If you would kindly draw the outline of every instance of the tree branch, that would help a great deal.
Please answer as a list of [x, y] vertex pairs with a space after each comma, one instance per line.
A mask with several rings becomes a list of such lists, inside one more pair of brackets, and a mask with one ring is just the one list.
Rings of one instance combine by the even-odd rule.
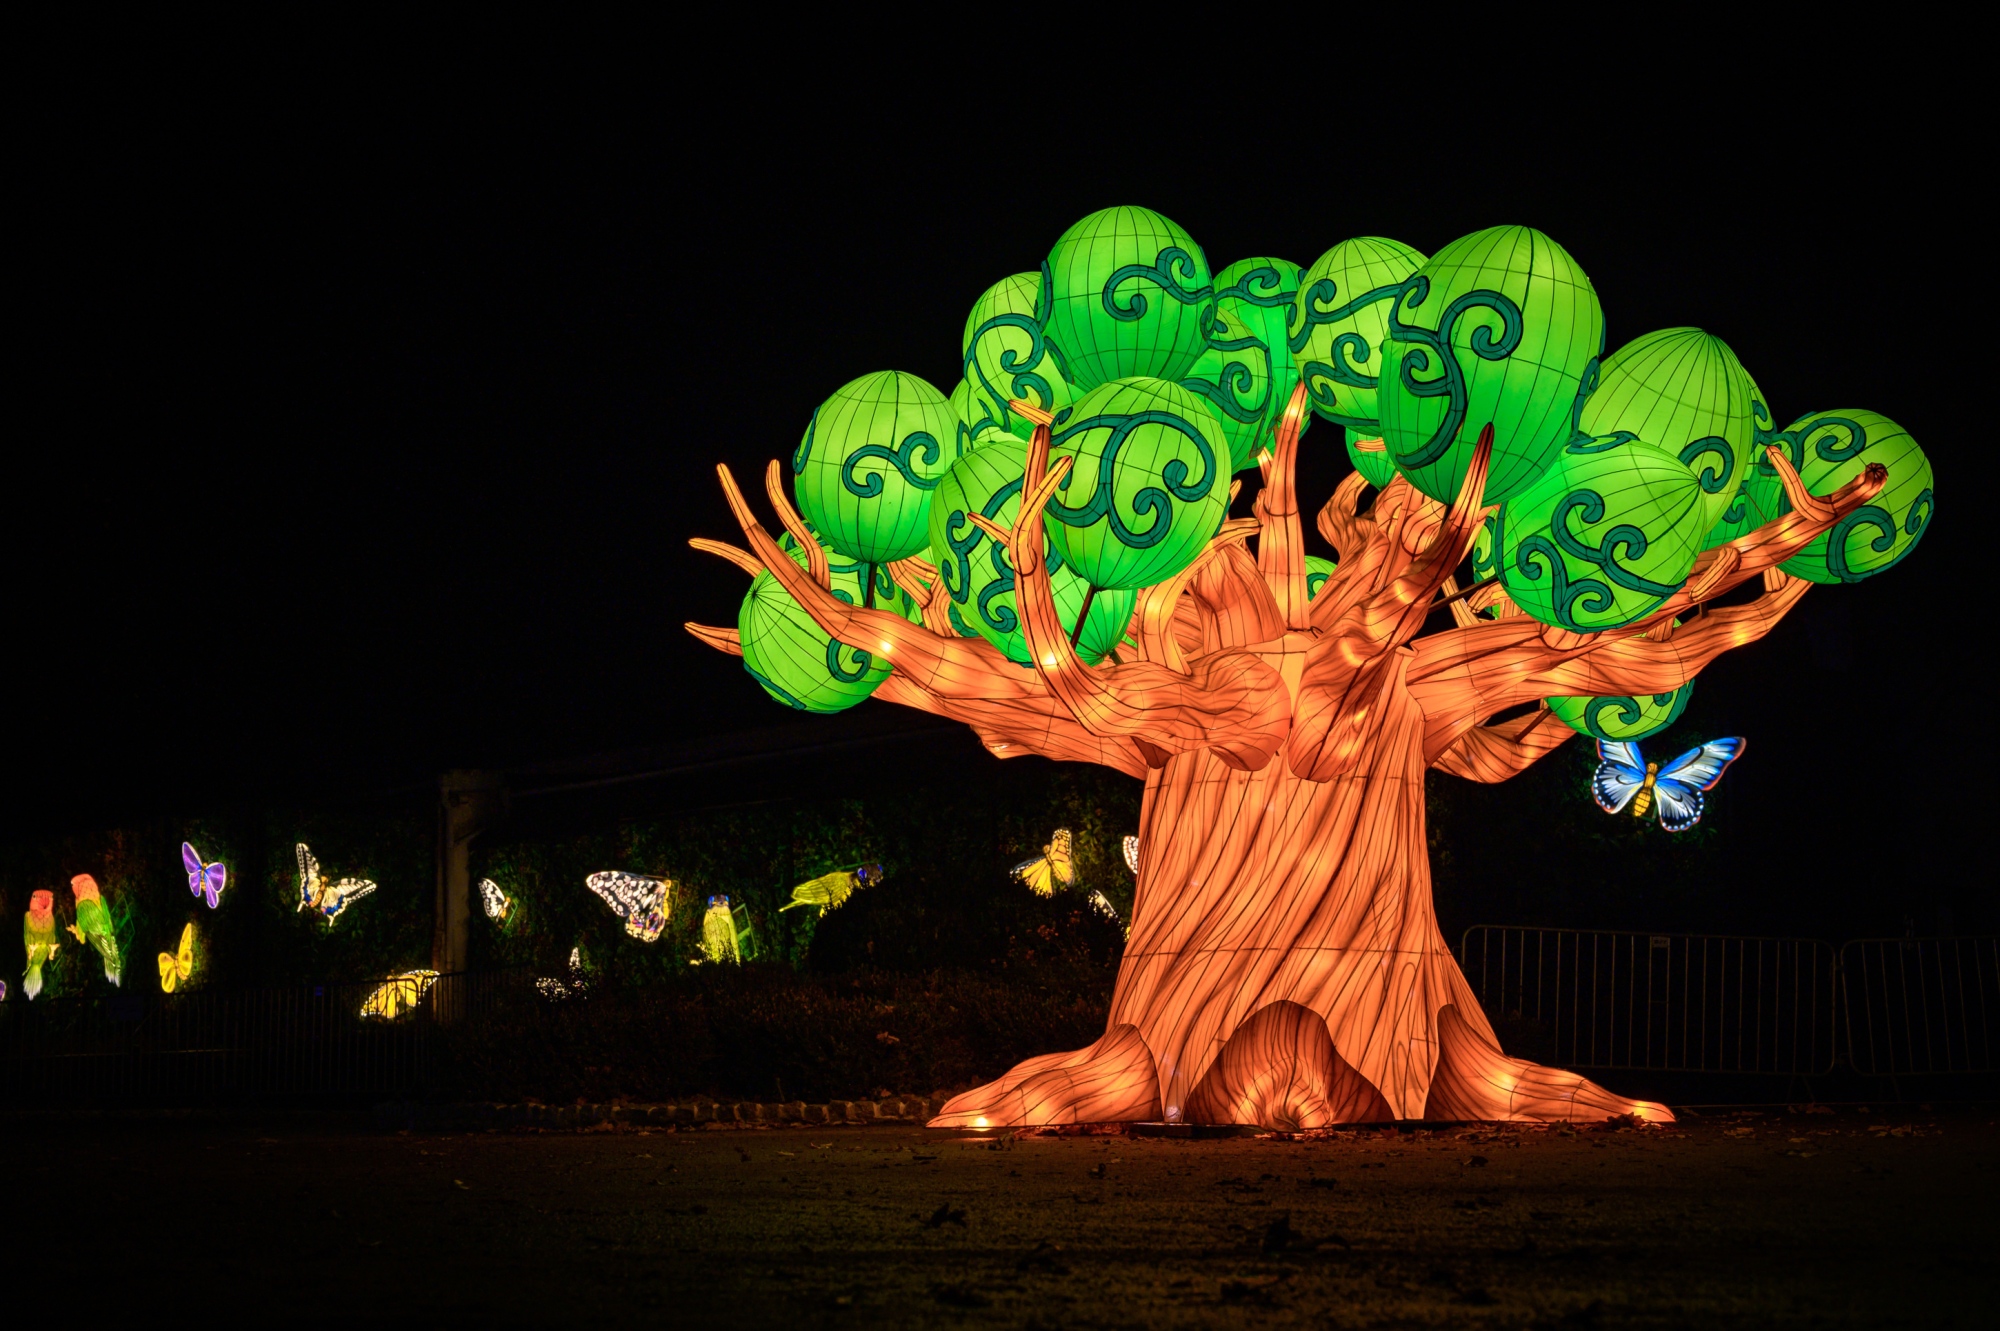
[[1527, 716], [1503, 723], [1475, 726], [1463, 734], [1429, 765], [1475, 782], [1495, 783], [1512, 778], [1574, 737], [1577, 733], [1545, 706]]
[[1274, 451], [1258, 461], [1264, 485], [1258, 501], [1261, 526], [1256, 567], [1270, 593], [1282, 630], [1303, 630], [1309, 626], [1303, 543], [1295, 485], [1295, 466], [1299, 435], [1309, 400], [1304, 383], [1296, 385], [1277, 430]]

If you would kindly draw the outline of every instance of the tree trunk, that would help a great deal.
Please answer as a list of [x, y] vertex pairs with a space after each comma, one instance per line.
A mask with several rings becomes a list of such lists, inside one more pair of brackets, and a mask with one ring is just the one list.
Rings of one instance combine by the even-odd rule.
[[1506, 1057], [1435, 923], [1425, 832], [1423, 717], [1401, 682], [1407, 654], [1387, 687], [1362, 759], [1349, 774], [1319, 784], [1300, 779], [1279, 759], [1254, 772], [1235, 770], [1208, 750], [1177, 754], [1149, 776], [1142, 814], [1138, 896], [1104, 1038], [1087, 1050], [1029, 1060], [998, 1080], [952, 1099], [933, 1126], [1009, 1126], [1064, 1122], [1155, 1120], [1254, 1124], [1290, 1129], [1392, 1119], [1598, 1119], [1623, 1112], [1670, 1120], [1665, 1108], [1614, 1096], [1581, 1077]]

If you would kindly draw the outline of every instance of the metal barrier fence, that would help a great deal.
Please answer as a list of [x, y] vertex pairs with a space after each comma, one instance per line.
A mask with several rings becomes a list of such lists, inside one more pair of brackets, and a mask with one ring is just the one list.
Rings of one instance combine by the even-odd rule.
[[1467, 978], [1510, 1053], [1565, 1067], [1822, 1075], [1832, 1069], [1836, 1058], [1836, 955], [1830, 944], [1809, 940], [1475, 926], [1462, 937], [1461, 962]]
[[1856, 1070], [1871, 1075], [1916, 1075], [1942, 1073], [2000, 1072], [2000, 938], [1871, 939], [1848, 942], [1840, 951], [1849, 1056]]
[[449, 1023], [477, 1021], [506, 999], [529, 991], [525, 973], [443, 974], [408, 1008], [392, 1016], [362, 1016], [362, 1008], [383, 982], [243, 990], [202, 990], [172, 995], [136, 990], [108, 996], [0, 1005], [0, 1103], [41, 1104], [94, 1100], [127, 1103], [181, 1103], [240, 1098], [405, 1094], [423, 1090], [436, 1080], [440, 1029]]

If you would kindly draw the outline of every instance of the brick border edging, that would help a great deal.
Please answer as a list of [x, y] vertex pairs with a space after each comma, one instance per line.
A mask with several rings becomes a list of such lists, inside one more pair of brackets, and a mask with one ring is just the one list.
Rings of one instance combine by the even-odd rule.
[[722, 1102], [700, 1096], [689, 1102], [649, 1105], [616, 1103], [556, 1105], [491, 1103], [386, 1103], [375, 1106], [371, 1120], [378, 1129], [465, 1129], [510, 1128], [573, 1129], [602, 1126], [666, 1128], [892, 1124], [919, 1127], [943, 1111], [944, 1098], [893, 1097], [885, 1100], [834, 1101], [814, 1104], [798, 1101], [780, 1103]]

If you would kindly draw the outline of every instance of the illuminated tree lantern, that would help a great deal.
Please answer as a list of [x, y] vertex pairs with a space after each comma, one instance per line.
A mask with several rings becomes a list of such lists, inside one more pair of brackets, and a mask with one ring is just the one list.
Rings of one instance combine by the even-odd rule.
[[1665, 449], [1696, 473], [1706, 498], [1706, 530], [1712, 530], [1737, 498], [1743, 473], [1751, 465], [1755, 431], [1751, 406], [1755, 386], [1728, 344], [1696, 328], [1675, 328], [1649, 333], [1625, 345], [1600, 365], [1594, 389], [1588, 385], [1579, 409], [1579, 433], [1594, 438], [1626, 433]]
[[1050, 310], [1040, 273], [1023, 273], [1004, 278], [984, 293], [968, 315], [962, 337], [961, 356], [969, 404], [967, 410], [992, 418], [1001, 429], [1025, 441], [1033, 430], [1032, 422], [1012, 411], [1007, 403], [1019, 399], [1049, 415], [1060, 415], [1069, 404], [1072, 394], [1053, 346], [1043, 331]]
[[1618, 628], [1644, 618], [1678, 590], [1692, 568], [1708, 524], [1706, 498], [1699, 480], [1672, 455], [1643, 441], [1615, 435], [1566, 445], [1541, 480], [1503, 506], [1495, 519], [1500, 578], [1515, 606], [1542, 622], [1579, 633]]
[[1396, 241], [1377, 236], [1346, 240], [1326, 252], [1303, 274], [1288, 325], [1287, 348], [1317, 416], [1369, 438], [1381, 435], [1378, 393], [1383, 348], [1395, 299], [1426, 260], [1421, 253]]
[[1603, 349], [1603, 320], [1595, 292], [1584, 272], [1560, 245], [1533, 228], [1509, 226], [1483, 230], [1451, 242], [1408, 280], [1392, 305], [1378, 398], [1381, 428], [1396, 466], [1419, 492], [1445, 503], [1455, 498], [1481, 432], [1491, 425], [1494, 439], [1483, 502], [1499, 503], [1521, 492], [1537, 479], [1572, 435], [1572, 412], [1587, 370]]
[[794, 484], [800, 509], [826, 546], [851, 560], [878, 565], [920, 553], [926, 545], [929, 495], [953, 460], [950, 451], [957, 437], [956, 417], [947, 399], [929, 384], [913, 375], [887, 371], [865, 375], [841, 387], [817, 409], [793, 457]]
[[1175, 383], [1135, 377], [1092, 389], [1075, 404], [1069, 421], [1052, 435], [1052, 460], [1072, 459], [1073, 465], [1049, 507], [1055, 548], [1091, 586], [1100, 589], [1135, 589], [1163, 581], [1193, 561], [1221, 525], [1228, 507], [1227, 447], [1219, 425], [1203, 401]]
[[1825, 497], [1862, 474], [1864, 468], [1874, 463], [1887, 469], [1887, 482], [1872, 502], [1853, 511], [1783, 565], [1785, 572], [1819, 584], [1858, 582], [1894, 566], [1913, 550], [1929, 524], [1933, 506], [1933, 472], [1927, 458], [1911, 436], [1887, 417], [1866, 410], [1845, 410], [1804, 416], [1773, 440], [1786, 452], [1810, 495]]
[[[1015, 573], [1006, 551], [972, 520], [974, 513], [1007, 528], [1018, 513], [1027, 445], [1007, 440], [982, 449], [956, 463], [939, 486], [931, 510], [931, 556], [938, 567], [942, 586], [951, 598], [948, 620], [961, 636], [984, 638], [1019, 665], [1030, 662], [1014, 603]], [[1116, 648], [1131, 617], [1134, 595], [1130, 590], [1102, 592], [1089, 599], [1090, 585], [1056, 552], [1052, 540], [1044, 543], [1059, 614], [1083, 657], [1094, 663]], [[1076, 634], [1077, 619], [1088, 597], [1091, 605], [1081, 635]]]
[[1186, 376], [1205, 349], [1215, 299], [1210, 271], [1202, 251], [1183, 229], [1159, 214], [1140, 207], [1112, 207], [1087, 216], [1061, 235], [1043, 265], [1043, 279], [1049, 290], [1045, 331], [1058, 348], [1071, 392], [1080, 394], [1120, 378], [1146, 377], [1177, 381]]
[[[739, 609], [738, 629], [745, 667], [773, 697], [798, 710], [831, 714], [851, 707], [869, 696], [888, 673], [889, 663], [863, 646], [839, 642], [827, 635], [783, 588], [766, 572], [757, 574]], [[831, 594], [857, 606], [862, 603], [863, 563], [834, 564], [830, 559]], [[877, 603], [907, 616], [920, 613], [883, 568], [876, 566], [869, 570], [876, 581]], [[809, 566], [808, 553], [787, 538], [787, 551], [802, 569]]]
[[[1678, 688], [1651, 694], [1625, 695], [1603, 697], [1561, 696], [1546, 698], [1545, 703], [1555, 715], [1574, 731], [1599, 741], [1628, 742], [1646, 739], [1662, 731], [1679, 719], [1692, 693], [1694, 682], [1689, 680]], [[1681, 621], [1677, 619], [1671, 622], [1677, 629]]]

